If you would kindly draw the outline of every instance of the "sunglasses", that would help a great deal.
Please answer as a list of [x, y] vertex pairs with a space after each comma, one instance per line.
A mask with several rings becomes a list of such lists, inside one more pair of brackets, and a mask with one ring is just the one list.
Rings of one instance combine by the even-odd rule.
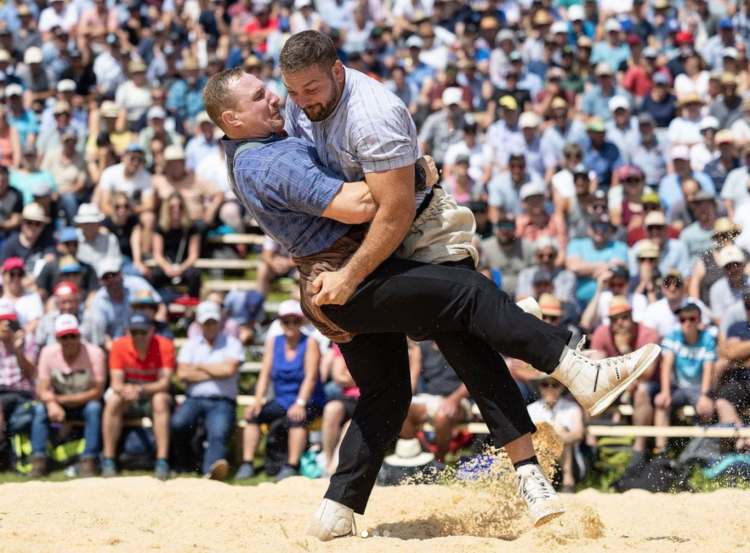
[[553, 259], [556, 257], [555, 254], [545, 254], [539, 253], [535, 256], [539, 259], [542, 260], [548, 260]]
[[131, 156], [130, 159], [132, 162], [143, 163], [145, 160], [145, 158], [140, 156]]
[[543, 321], [549, 322], [551, 323], [555, 323], [559, 321], [561, 317], [560, 316], [548, 315], [543, 315]]
[[649, 225], [647, 228], [648, 233], [649, 232], [656, 231], [661, 231], [666, 227], [662, 225]]
[[648, 212], [653, 211], [660, 210], [660, 205], [655, 204], [645, 203], [643, 206], [644, 212]]
[[285, 326], [298, 326], [301, 324], [301, 320], [297, 318], [284, 318], [286, 319], [281, 319], [281, 324]]
[[142, 337], [147, 335], [148, 333], [147, 331], [139, 329], [132, 329], [130, 332], [133, 337]]
[[495, 224], [495, 227], [501, 230], [511, 230], [515, 228], [515, 223], [513, 222], [501, 222]]
[[638, 258], [638, 261], [643, 263], [644, 262], [653, 263], [657, 262], [655, 258], [650, 258], [650, 257], [648, 258]]
[[10, 271], [10, 273], [9, 273], [11, 278], [23, 278], [25, 274], [25, 272], [23, 271]]
[[613, 280], [615, 279], [611, 280], [610, 279], [609, 287], [612, 288], [621, 288], [627, 285], [625, 281]]
[[595, 232], [599, 233], [603, 233], [608, 231], [610, 227], [609, 224], [605, 223], [592, 223], [592, 228]]
[[630, 317], [630, 313], [626, 311], [626, 313], [617, 314], [617, 315], [610, 316], [610, 321], [613, 323], [620, 321], [626, 320]]
[[105, 273], [101, 278], [103, 280], [108, 280], [118, 275], [120, 273], [114, 272], [107, 272], [109, 273]]
[[690, 322], [695, 322], [699, 321], [699, 317], [695, 316], [688, 316], [686, 317], [680, 317], [679, 319], [681, 323]]
[[567, 154], [565, 157], [569, 159], [582, 159], [582, 154], [576, 153], [570, 153], [572, 154]]
[[632, 185], [639, 184], [641, 183], [641, 179], [637, 178], [628, 178], [623, 181], [625, 185]]
[[31, 227], [40, 227], [44, 224], [38, 221], [24, 220], [24, 224], [25, 224]]
[[116, 204], [115, 207], [117, 209], [127, 209], [129, 208], [129, 204]]
[[558, 388], [562, 388], [562, 384], [557, 382], [550, 382], [544, 381], [539, 384], [540, 388], [553, 388], [557, 389]]
[[66, 342], [77, 339], [80, 335], [71, 333], [70, 334], [66, 334], [58, 337], [60, 341]]

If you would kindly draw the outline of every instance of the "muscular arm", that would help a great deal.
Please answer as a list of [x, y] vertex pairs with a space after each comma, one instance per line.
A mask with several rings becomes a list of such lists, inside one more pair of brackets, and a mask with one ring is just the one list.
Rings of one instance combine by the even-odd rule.
[[322, 214], [323, 217], [331, 219], [347, 224], [359, 224], [372, 221], [375, 216], [378, 207], [371, 193], [368, 185], [364, 182], [345, 182], [337, 194]]

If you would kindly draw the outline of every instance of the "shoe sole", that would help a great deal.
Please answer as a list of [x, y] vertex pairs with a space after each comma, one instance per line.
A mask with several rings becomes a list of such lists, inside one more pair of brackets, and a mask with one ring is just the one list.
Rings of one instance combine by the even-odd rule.
[[565, 511], [561, 503], [557, 501], [557, 503], [550, 506], [550, 510], [539, 518], [538, 518], [534, 524], [535, 527], [539, 527], [559, 517], [565, 513]]
[[542, 314], [541, 309], [537, 301], [533, 297], [529, 297], [516, 303], [517, 306], [525, 312], [541, 320], [542, 318]]
[[639, 366], [627, 377], [594, 404], [589, 410], [590, 416], [597, 416], [607, 409], [615, 400], [618, 397], [651, 365], [661, 352], [661, 347], [653, 344], [648, 344], [651, 349], [641, 361]]

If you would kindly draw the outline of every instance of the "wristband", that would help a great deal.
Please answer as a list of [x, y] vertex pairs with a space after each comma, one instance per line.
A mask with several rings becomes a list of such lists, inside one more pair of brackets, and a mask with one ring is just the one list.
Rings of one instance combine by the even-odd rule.
[[427, 175], [425, 170], [418, 162], [415, 166], [415, 191], [418, 192], [424, 191], [426, 187], [426, 183]]

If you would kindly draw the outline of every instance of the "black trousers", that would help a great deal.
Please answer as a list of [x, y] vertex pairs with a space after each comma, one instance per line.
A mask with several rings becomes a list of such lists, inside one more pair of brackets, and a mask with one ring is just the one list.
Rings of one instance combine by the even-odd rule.
[[351, 507], [357, 513], [363, 514], [388, 446], [397, 437], [407, 413], [412, 398], [408, 364], [406, 334], [430, 334], [475, 399], [496, 445], [500, 447], [534, 430], [522, 397], [501, 354], [520, 359], [547, 373], [553, 372], [570, 337], [568, 331], [551, 326], [522, 311], [489, 279], [469, 268], [425, 264], [406, 260], [388, 259], [368, 277], [344, 306], [324, 306], [324, 315], [343, 329], [356, 335], [352, 341], [339, 346], [361, 394], [351, 424], [342, 443], [338, 471], [332, 476], [326, 497]]

